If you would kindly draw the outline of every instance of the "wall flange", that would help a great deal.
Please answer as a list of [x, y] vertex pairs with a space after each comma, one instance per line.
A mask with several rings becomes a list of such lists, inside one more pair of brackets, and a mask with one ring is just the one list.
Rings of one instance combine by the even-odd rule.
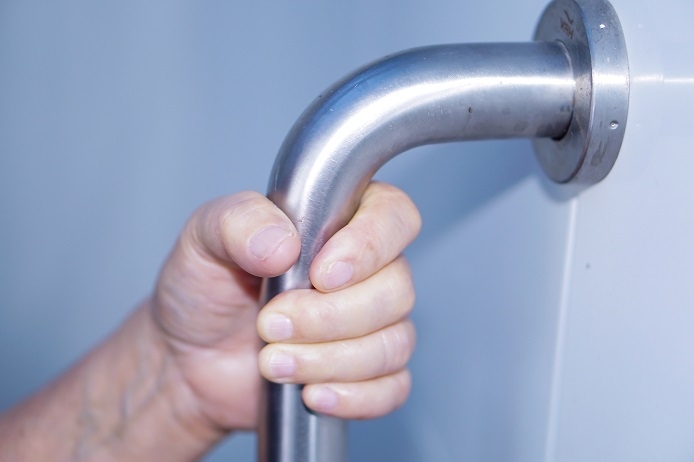
[[538, 24], [534, 39], [540, 41], [559, 41], [564, 45], [569, 56], [576, 82], [576, 90], [572, 120], [566, 134], [561, 139], [539, 138], [534, 140], [535, 151], [540, 164], [551, 179], [557, 182], [597, 183], [607, 175], [616, 161], [623, 139], [627, 119], [629, 92], [629, 71], [626, 47], [621, 26], [615, 10], [606, 0], [556, 0], [547, 7]]

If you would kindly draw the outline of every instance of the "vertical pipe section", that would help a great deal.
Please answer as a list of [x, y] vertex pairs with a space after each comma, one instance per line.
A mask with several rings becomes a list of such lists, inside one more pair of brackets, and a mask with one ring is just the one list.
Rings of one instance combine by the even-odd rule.
[[[401, 152], [420, 145], [454, 141], [507, 138], [561, 137], [569, 125], [574, 104], [575, 80], [569, 59], [561, 42], [448, 45], [414, 49], [384, 58], [351, 74], [320, 95], [295, 124], [284, 141], [273, 168], [267, 194], [293, 221], [301, 237], [302, 247], [298, 262], [283, 276], [266, 280], [262, 296], [265, 302], [283, 291], [311, 287], [308, 273], [312, 261], [326, 241], [353, 216], [363, 193], [374, 173], [386, 162]], [[267, 383], [262, 405], [259, 435], [259, 462], [347, 462], [346, 422], [311, 412], [303, 405], [300, 385], [282, 385]]]

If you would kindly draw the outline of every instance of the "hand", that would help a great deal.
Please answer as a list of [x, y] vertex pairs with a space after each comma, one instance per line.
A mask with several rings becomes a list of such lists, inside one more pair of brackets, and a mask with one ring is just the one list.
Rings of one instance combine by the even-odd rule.
[[[0, 417], [0, 460], [19, 460], [187, 461], [197, 460], [230, 430], [253, 429], [257, 424], [260, 372], [273, 381], [307, 383], [302, 397], [308, 406], [320, 412], [346, 418], [365, 418], [383, 415], [404, 402], [411, 383], [406, 367], [416, 338], [408, 317], [414, 298], [409, 270], [400, 253], [418, 232], [420, 221], [416, 208], [401, 191], [376, 182], [367, 189], [355, 218], [326, 244], [311, 266], [310, 275], [315, 290], [295, 290], [278, 295], [258, 314], [258, 293], [262, 277], [282, 274], [296, 261], [301, 243], [288, 217], [258, 193], [243, 193], [214, 201], [199, 209], [186, 225], [159, 278], [155, 293], [124, 324], [60, 377]], [[263, 349], [258, 333], [269, 343]]]
[[[180, 387], [183, 406], [220, 430], [251, 429], [257, 427], [260, 372], [270, 380], [283, 383], [304, 383], [303, 400], [313, 410], [343, 418], [369, 418], [384, 415], [402, 404], [409, 393], [410, 377], [406, 367], [415, 343], [415, 332], [408, 315], [415, 301], [410, 271], [401, 253], [420, 230], [420, 217], [414, 205], [403, 192], [382, 183], [371, 183], [354, 218], [327, 243], [315, 259], [309, 272], [314, 289], [288, 291], [277, 296], [258, 314], [258, 295], [261, 278], [282, 274], [297, 260], [300, 244], [297, 232], [287, 217], [265, 197], [250, 191], [214, 201], [200, 208], [188, 222], [163, 269], [150, 307]], [[258, 334], [268, 343], [264, 348]]]

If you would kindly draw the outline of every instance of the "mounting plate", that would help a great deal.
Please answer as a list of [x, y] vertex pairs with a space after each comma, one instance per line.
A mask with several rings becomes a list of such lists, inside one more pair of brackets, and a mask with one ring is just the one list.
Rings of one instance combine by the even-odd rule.
[[576, 86], [573, 116], [566, 134], [560, 139], [539, 138], [534, 140], [536, 155], [542, 167], [551, 179], [559, 183], [572, 182], [591, 184], [599, 182], [609, 173], [617, 158], [623, 139], [627, 118], [629, 94], [629, 72], [626, 48], [621, 26], [616, 13], [610, 3], [604, 0], [554, 0], [545, 10], [538, 24], [534, 38], [538, 41], [560, 41], [565, 47], [575, 74]]

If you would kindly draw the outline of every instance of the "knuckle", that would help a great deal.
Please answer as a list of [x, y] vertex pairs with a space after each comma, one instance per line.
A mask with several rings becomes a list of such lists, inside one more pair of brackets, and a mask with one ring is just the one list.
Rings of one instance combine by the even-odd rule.
[[379, 200], [386, 204], [390, 210], [394, 210], [396, 219], [402, 227], [401, 229], [410, 229], [417, 233], [421, 228], [422, 221], [420, 212], [413, 201], [408, 194], [399, 188], [386, 183], [376, 183]]
[[392, 382], [393, 392], [391, 396], [393, 396], [393, 402], [390, 410], [400, 407], [405, 402], [411, 391], [411, 376], [408, 369], [404, 369], [392, 377]]
[[393, 266], [394, 276], [390, 278], [391, 284], [391, 289], [396, 297], [404, 303], [410, 311], [415, 302], [416, 296], [412, 272], [410, 267], [406, 259], [402, 254], [395, 261]]
[[409, 196], [405, 196], [405, 200], [402, 207], [401, 212], [407, 214], [407, 219], [411, 224], [411, 228], [416, 236], [421, 229], [422, 225], [422, 218], [420, 213], [414, 202], [413, 202]]
[[400, 394], [404, 399], [408, 396], [411, 390], [412, 381], [411, 376], [409, 369], [405, 368], [395, 377]]
[[339, 367], [344, 364], [346, 359], [352, 357], [352, 348], [348, 347], [347, 342], [340, 342], [334, 343], [329, 350], [325, 351], [317, 348], [311, 356], [310, 362], [314, 368], [311, 373], [315, 373], [314, 381], [330, 382], [334, 382], [343, 380], [342, 375], [347, 368]]
[[339, 310], [340, 301], [329, 297], [318, 297], [312, 300], [305, 309], [300, 309], [299, 322], [300, 328], [304, 338], [318, 341], [327, 339], [338, 334], [342, 324], [339, 319]]
[[323, 294], [314, 289], [297, 289], [280, 293], [267, 303], [261, 312], [260, 317], [264, 317], [274, 313], [283, 314], [291, 319], [294, 330], [294, 339], [310, 343], [337, 340], [348, 333], [351, 325], [346, 319], [349, 314], [350, 300], [330, 294]]
[[342, 315], [346, 301], [341, 298], [328, 296], [313, 289], [302, 289], [285, 292], [276, 297], [280, 309], [275, 309], [290, 317], [294, 325], [296, 338], [311, 342], [316, 341], [324, 341], [339, 336], [344, 327]]
[[339, 375], [340, 369], [334, 365], [341, 364], [343, 359], [335, 349], [316, 345], [301, 345], [294, 348], [298, 369], [296, 376], [297, 381], [303, 383], [321, 383], [339, 381]]
[[410, 357], [413, 349], [413, 336], [408, 326], [409, 322], [403, 322], [389, 328], [381, 330], [379, 334], [382, 351], [382, 359], [381, 368], [384, 373], [391, 373], [402, 368], [406, 364]]
[[366, 220], [359, 220], [353, 228], [352, 245], [356, 252], [356, 259], [361, 260], [365, 259], [372, 260], [374, 255], [377, 255], [382, 247], [381, 237], [383, 233], [381, 228], [376, 221]]

